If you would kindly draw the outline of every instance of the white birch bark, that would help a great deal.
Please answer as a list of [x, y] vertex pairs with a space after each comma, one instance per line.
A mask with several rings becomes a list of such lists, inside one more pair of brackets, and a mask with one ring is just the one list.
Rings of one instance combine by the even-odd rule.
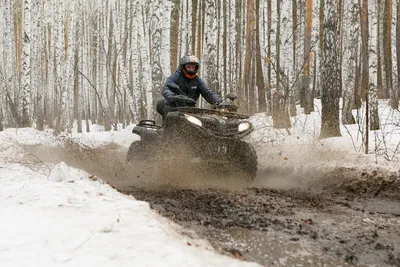
[[139, 52], [138, 39], [139, 23], [137, 17], [140, 11], [140, 3], [135, 3], [131, 2], [130, 12], [131, 14], [132, 24], [131, 37], [130, 35], [131, 48], [130, 50], [131, 54], [129, 58], [130, 86], [130, 93], [129, 95], [132, 101], [130, 103], [130, 109], [133, 117], [133, 121], [136, 122], [140, 119], [141, 95], [141, 88], [139, 82], [139, 78], [138, 65], [136, 65], [139, 61]]
[[31, 50], [30, 52], [31, 26], [31, 0], [24, 0], [23, 5], [23, 44], [22, 67], [22, 84], [21, 105], [21, 127], [30, 127], [31, 125], [30, 113], [31, 99], [31, 88], [30, 69], [31, 67], [30, 62], [30, 58]]
[[64, 57], [63, 34], [64, 14], [64, 6], [62, 1], [59, 3], [54, 2], [53, 7], [55, 11], [53, 18], [55, 22], [54, 25], [54, 44], [52, 54], [55, 66], [54, 67], [54, 83], [56, 97], [54, 110], [56, 111], [56, 132], [62, 132], [67, 128], [68, 124], [68, 103], [67, 90], [66, 85], [64, 79], [69, 76], [63, 73], [67, 73], [68, 71], [63, 70], [64, 64]]
[[1, 55], [2, 61], [2, 74], [4, 78], [4, 86], [8, 93], [12, 94], [11, 87], [12, 89], [12, 80], [14, 76], [15, 72], [12, 71], [15, 70], [15, 48], [12, 44], [15, 37], [14, 34], [12, 20], [12, 15], [13, 11], [12, 6], [12, 0], [3, 0], [4, 2], [2, 12], [2, 16], [4, 20], [4, 28], [2, 27], [3, 30], [2, 39], [3, 44], [1, 46], [2, 51]]
[[[170, 72], [170, 61], [169, 63], [170, 55], [170, 29], [169, 31], [170, 23], [170, 15], [172, 6], [172, 2], [167, 0], [163, 0], [161, 5], [162, 9], [160, 10], [161, 14], [161, 18], [160, 22], [161, 26], [161, 45], [160, 64], [162, 69], [163, 79], [164, 81], [169, 76]], [[195, 53], [195, 51], [192, 52]]]
[[[151, 77], [152, 79], [152, 98], [156, 101], [160, 96], [161, 91], [163, 84], [163, 76], [161, 62], [161, 50], [162, 34], [161, 23], [163, 10], [162, 8], [163, 0], [156, 0], [158, 1], [151, 2], [149, 6], [150, 18], [149, 28], [150, 54]], [[152, 107], [155, 106], [155, 103], [149, 103]]]
[[31, 66], [33, 66], [31, 69], [31, 82], [33, 106], [33, 113], [32, 111], [34, 126], [39, 130], [44, 130], [43, 105], [43, 93], [44, 85], [43, 87], [44, 78], [43, 80], [44, 68], [44, 62], [42, 59], [43, 44], [41, 32], [42, 30], [42, 19], [43, 17], [41, 5], [38, 1], [32, 1], [31, 24], [32, 25], [31, 32]]
[[[107, 62], [106, 53], [106, 48], [108, 44], [107, 41], [108, 38], [103, 38], [107, 35], [106, 28], [107, 20], [106, 20], [108, 16], [101, 16], [100, 14], [99, 18], [98, 29], [98, 34], [99, 48], [97, 52], [98, 54], [98, 83], [97, 81], [98, 86], [97, 88], [99, 96], [99, 100], [98, 106], [99, 104], [98, 113], [98, 123], [104, 124], [106, 114], [104, 114], [108, 109], [108, 103], [107, 98], [105, 94], [105, 91], [107, 87], [107, 71], [106, 66]], [[108, 10], [106, 7], [102, 9], [102, 12], [107, 12]]]
[[344, 23], [344, 49], [343, 62], [345, 63], [343, 67], [343, 80], [344, 84], [343, 89], [343, 98], [342, 121], [344, 124], [348, 124], [355, 123], [352, 113], [352, 108], [354, 100], [354, 87], [356, 72], [358, 61], [358, 55], [360, 40], [360, 27], [359, 20], [360, 8], [358, 4], [358, 0], [352, 0], [348, 8], [345, 8], [350, 11], [343, 13], [345, 14]]
[[[4, 63], [0, 65], [0, 131], [3, 131], [3, 125], [5, 109], [6, 102], [5, 99], [5, 87], [6, 81], [4, 73], [5, 67], [5, 63], [3, 62]], [[0, 13], [4, 20], [0, 19], [0, 35], [2, 39], [2, 41], [0, 41], [0, 55], [4, 55], [5, 53], [5, 28], [4, 30], [5, 21], [4, 17], [6, 16], [6, 8], [7, 2], [4, 0], [0, 0], [0, 4], [3, 8], [3, 12]]]
[[139, 55], [139, 63], [138, 67], [139, 75], [139, 86], [142, 90], [141, 98], [141, 105], [146, 109], [146, 114], [142, 114], [142, 119], [148, 119], [152, 117], [152, 90], [151, 86], [152, 82], [150, 69], [149, 50], [146, 40], [149, 40], [149, 33], [146, 28], [145, 4], [141, 3], [137, 18], [138, 22], [138, 37], [137, 35], [138, 48], [141, 52]]
[[217, 17], [217, 12], [215, 2], [211, 0], [206, 0], [205, 29], [205, 40], [203, 50], [203, 54], [202, 75], [205, 80], [210, 88], [214, 92], [218, 92], [218, 82], [217, 63], [216, 59], [217, 55], [217, 24], [218, 26]]
[[236, 43], [236, 38], [235, 27], [236, 23], [235, 16], [236, 3], [234, 0], [230, 0], [228, 6], [228, 12], [229, 16], [227, 29], [227, 37], [228, 57], [227, 61], [228, 75], [228, 91], [234, 93], [234, 89], [237, 87], [235, 73], [236, 75], [236, 71], [233, 71], [239, 66], [235, 66], [236, 60], [234, 60], [236, 57], [236, 49], [235, 51]]

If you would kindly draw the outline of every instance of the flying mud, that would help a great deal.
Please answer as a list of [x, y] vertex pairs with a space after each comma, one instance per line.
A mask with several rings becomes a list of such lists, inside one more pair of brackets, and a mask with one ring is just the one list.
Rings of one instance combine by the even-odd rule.
[[184, 171], [184, 166], [174, 173], [160, 172], [158, 166], [128, 166], [124, 160], [126, 151], [116, 146], [110, 146], [93, 149], [71, 142], [60, 148], [28, 147], [32, 161], [64, 161], [69, 165], [83, 169], [103, 179], [119, 191], [149, 203], [151, 208], [187, 229], [184, 233], [194, 232], [200, 237], [208, 240], [218, 252], [243, 260], [255, 262], [265, 266], [400, 266], [400, 173], [379, 168], [345, 167], [338, 166], [329, 168], [288, 166], [282, 167], [278, 164], [260, 167], [255, 183], [250, 185], [228, 177], [200, 177], [192, 170]]

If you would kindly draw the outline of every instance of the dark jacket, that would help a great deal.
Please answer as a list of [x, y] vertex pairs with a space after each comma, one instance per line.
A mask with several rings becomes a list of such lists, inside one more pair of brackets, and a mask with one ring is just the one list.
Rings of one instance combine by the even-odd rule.
[[[221, 102], [221, 98], [215, 94], [208, 88], [206, 84], [201, 78], [197, 76], [192, 79], [185, 77], [183, 72], [178, 68], [175, 73], [172, 74], [167, 80], [162, 90], [162, 94], [165, 99], [165, 103], [168, 107], [169, 102], [168, 100], [169, 96], [174, 95], [185, 95], [191, 98], [197, 102], [200, 95], [210, 104], [217, 104]], [[167, 86], [168, 83], [174, 83], [179, 86], [180, 90], [173, 88]]]

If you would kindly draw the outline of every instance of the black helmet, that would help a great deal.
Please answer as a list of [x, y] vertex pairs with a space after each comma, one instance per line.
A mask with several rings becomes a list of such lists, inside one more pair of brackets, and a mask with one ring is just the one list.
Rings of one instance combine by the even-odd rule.
[[[196, 74], [198, 70], [200, 65], [200, 61], [199, 60], [196, 56], [188, 54], [187, 54], [183, 56], [180, 61], [180, 66], [181, 70], [182, 70], [189, 75], [196, 75]], [[192, 64], [196, 66], [195, 71], [191, 72], [189, 72], [185, 69], [185, 65], [187, 64]]]

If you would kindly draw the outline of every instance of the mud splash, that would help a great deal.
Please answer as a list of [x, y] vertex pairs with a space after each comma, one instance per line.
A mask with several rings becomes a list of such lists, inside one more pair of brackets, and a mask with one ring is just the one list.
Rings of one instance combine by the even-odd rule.
[[32, 156], [27, 155], [26, 160], [38, 163], [63, 161], [72, 166], [83, 169], [101, 178], [122, 192], [149, 203], [154, 210], [185, 227], [196, 231], [198, 235], [209, 240], [219, 252], [242, 260], [253, 261], [265, 266], [339, 266], [400, 266], [400, 177], [399, 173], [377, 168], [370, 170], [355, 167], [315, 168], [282, 168], [278, 166], [261, 168], [252, 187], [225, 177], [201, 177], [190, 171], [185, 173], [183, 168], [178, 168], [168, 176], [156, 165], [143, 164], [135, 166], [127, 165], [125, 161], [126, 149], [111, 145], [98, 148], [89, 148], [73, 142], [67, 142], [64, 147], [48, 148], [42, 146], [26, 148]]

